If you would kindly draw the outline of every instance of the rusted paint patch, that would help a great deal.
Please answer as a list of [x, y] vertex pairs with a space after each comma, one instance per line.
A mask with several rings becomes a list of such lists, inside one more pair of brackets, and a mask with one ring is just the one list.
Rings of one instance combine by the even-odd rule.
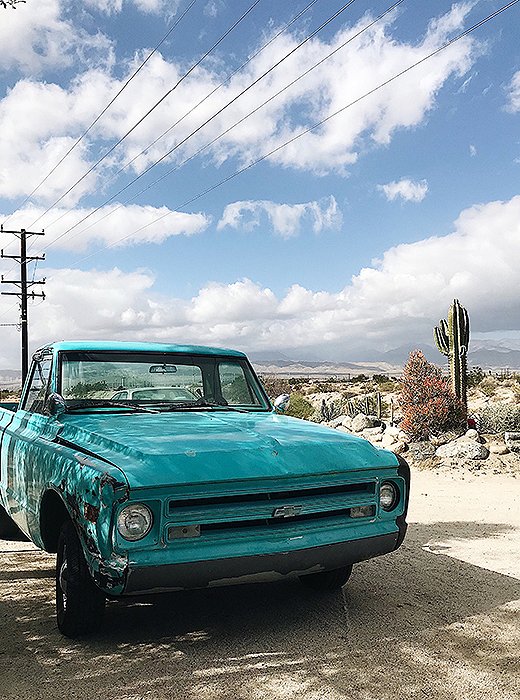
[[99, 516], [100, 510], [99, 508], [89, 503], [85, 503], [84, 508], [84, 513], [85, 519], [93, 523], [96, 523]]

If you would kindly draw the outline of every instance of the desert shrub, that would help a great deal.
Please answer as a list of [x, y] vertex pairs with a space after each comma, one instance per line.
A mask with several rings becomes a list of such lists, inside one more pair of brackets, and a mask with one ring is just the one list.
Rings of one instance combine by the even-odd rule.
[[373, 382], [375, 382], [378, 391], [385, 392], [390, 392], [397, 391], [399, 386], [397, 381], [385, 375], [379, 375], [375, 374], [373, 377]]
[[328, 381], [330, 382], [317, 382], [312, 385], [313, 392], [318, 393], [328, 393], [335, 392], [339, 389], [335, 383]]
[[314, 412], [314, 408], [310, 402], [306, 400], [302, 394], [298, 392], [295, 392], [291, 394], [289, 405], [286, 414], [293, 417], [305, 419], [309, 419]]
[[427, 440], [430, 436], [445, 432], [462, 429], [465, 425], [466, 413], [464, 405], [454, 394], [447, 379], [443, 377], [441, 371], [438, 367], [427, 361], [422, 352], [418, 350], [412, 352], [404, 369], [400, 397], [400, 403], [403, 410], [403, 419], [401, 427], [414, 441]]
[[323, 421], [328, 422], [338, 417], [344, 413], [345, 409], [343, 401], [335, 401], [327, 402], [323, 399], [319, 411], [319, 419], [315, 422], [321, 422]]
[[487, 376], [485, 372], [482, 368], [477, 366], [470, 369], [467, 374], [467, 384], [468, 388], [478, 387], [480, 384]]
[[367, 375], [363, 374], [359, 374], [359, 375], [351, 377], [350, 382], [353, 383], [361, 383], [366, 381], [370, 378]]
[[291, 392], [291, 385], [289, 380], [277, 376], [267, 375], [263, 375], [259, 377], [268, 396], [274, 400], [278, 396], [282, 394], [286, 394]]
[[485, 407], [479, 414], [477, 423], [480, 431], [487, 433], [499, 433], [507, 431], [520, 431], [520, 407], [513, 404], [498, 403], [494, 405]]
[[498, 380], [491, 376], [487, 376], [479, 383], [478, 388], [481, 391], [487, 396], [489, 397], [493, 396], [498, 386]]

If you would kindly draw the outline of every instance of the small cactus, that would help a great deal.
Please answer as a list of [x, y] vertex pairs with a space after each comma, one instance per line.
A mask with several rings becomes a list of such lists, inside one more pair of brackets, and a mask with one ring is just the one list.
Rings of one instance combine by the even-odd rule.
[[439, 325], [434, 328], [434, 338], [440, 352], [448, 357], [452, 387], [455, 394], [467, 408], [467, 355], [469, 343], [470, 329], [468, 312], [455, 298], [448, 312], [448, 320], [440, 320]]

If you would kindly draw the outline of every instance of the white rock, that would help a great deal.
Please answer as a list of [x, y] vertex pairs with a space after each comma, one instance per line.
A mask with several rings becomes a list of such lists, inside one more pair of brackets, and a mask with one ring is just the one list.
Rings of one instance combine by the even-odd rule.
[[520, 452], [520, 432], [505, 432], [504, 437], [505, 443], [511, 452]]
[[507, 454], [510, 452], [509, 448], [503, 443], [492, 442], [488, 444], [488, 448], [491, 454], [502, 455]]
[[477, 442], [480, 442], [481, 440], [477, 430], [475, 429], [468, 429], [464, 436], [463, 437], [467, 439], [473, 440]]
[[363, 435], [367, 437], [378, 435], [383, 433], [383, 429], [380, 425], [375, 427], [367, 428], [363, 430]]
[[336, 427], [336, 430], [347, 433], [352, 434], [352, 430], [342, 425], [340, 425]]
[[395, 436], [393, 437], [398, 437], [402, 431], [398, 427], [394, 426], [387, 426], [385, 430], [385, 434]]
[[391, 435], [383, 434], [382, 441], [382, 443], [383, 447], [387, 447], [393, 449], [393, 446], [397, 444], [398, 442], [397, 437], [395, 437]]
[[344, 425], [344, 420], [346, 419], [350, 422], [351, 419], [348, 416], [344, 415], [340, 415], [340, 416], [330, 421], [329, 425], [334, 428], [336, 428], [340, 425]]
[[381, 422], [373, 416], [368, 416], [359, 412], [352, 420], [352, 429], [356, 432], [360, 432], [367, 428], [371, 428], [376, 426]]
[[436, 449], [435, 455], [441, 458], [448, 459], [486, 459], [489, 454], [489, 450], [484, 446], [477, 442], [469, 440], [456, 440], [440, 446]]

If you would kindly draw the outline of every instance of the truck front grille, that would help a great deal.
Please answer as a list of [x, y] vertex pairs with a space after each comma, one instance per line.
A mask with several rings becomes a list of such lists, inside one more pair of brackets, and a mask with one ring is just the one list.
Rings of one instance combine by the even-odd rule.
[[245, 535], [258, 531], [271, 532], [286, 529], [298, 524], [299, 529], [346, 523], [350, 520], [350, 509], [359, 506], [374, 506], [368, 510], [371, 515], [376, 514], [376, 479], [352, 483], [332, 483], [317, 487], [313, 485], [291, 489], [275, 488], [244, 493], [240, 492], [210, 495], [177, 496], [167, 501], [168, 539], [174, 539], [179, 527], [197, 527], [197, 537], [219, 537]]

